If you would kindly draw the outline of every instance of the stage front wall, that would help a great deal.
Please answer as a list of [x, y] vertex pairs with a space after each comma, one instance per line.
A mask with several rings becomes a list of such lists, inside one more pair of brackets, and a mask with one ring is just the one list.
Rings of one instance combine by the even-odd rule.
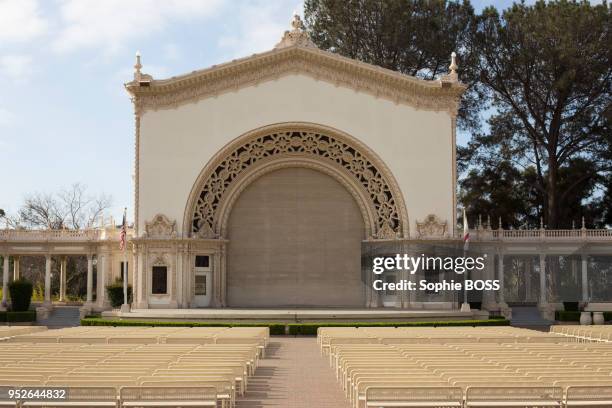
[[228, 224], [228, 254], [227, 259], [228, 305], [236, 307], [269, 307], [302, 306], [312, 307], [341, 306], [363, 307], [365, 291], [360, 272], [361, 244], [364, 234], [364, 223], [359, 208], [351, 194], [335, 179], [318, 171], [304, 168], [285, 168], [267, 174], [256, 180], [241, 193], [232, 210]]

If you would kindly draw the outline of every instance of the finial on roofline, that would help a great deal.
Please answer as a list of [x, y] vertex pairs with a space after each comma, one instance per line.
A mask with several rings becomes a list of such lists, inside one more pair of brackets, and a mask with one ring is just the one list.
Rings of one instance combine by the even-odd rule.
[[451, 75], [457, 75], [457, 70], [458, 66], [456, 62], [456, 54], [457, 53], [453, 52], [451, 54], [451, 63], [449, 67]]
[[291, 26], [292, 26], [294, 30], [302, 30], [302, 32], [305, 28], [305, 27], [302, 20], [298, 13], [294, 13], [292, 23], [291, 21]]
[[456, 60], [457, 53], [453, 52], [451, 54], [451, 63], [449, 66], [449, 72], [448, 74], [441, 77], [441, 81], [446, 83], [451, 82], [458, 82], [458, 75], [457, 71], [458, 67]]
[[153, 79], [151, 75], [147, 74], [141, 72], [142, 67], [141, 58], [141, 54], [138, 50], [135, 55], [136, 61], [134, 67], [134, 82], [135, 82], [141, 85], [147, 86]]
[[141, 77], [141, 70], [142, 66], [141, 61], [141, 56], [140, 51], [136, 51], [135, 58], [136, 56], [136, 62], [134, 66], [134, 80], [139, 81], [140, 81]]
[[305, 26], [301, 18], [298, 13], [294, 13], [291, 23], [292, 30], [285, 31], [281, 40], [274, 48], [277, 49], [293, 46], [316, 47], [314, 43], [310, 39], [309, 35], [305, 30]]

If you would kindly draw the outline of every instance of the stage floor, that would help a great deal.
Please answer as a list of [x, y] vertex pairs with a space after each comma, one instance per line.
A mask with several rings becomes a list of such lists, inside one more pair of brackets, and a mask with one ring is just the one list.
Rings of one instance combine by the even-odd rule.
[[386, 309], [254, 309], [232, 308], [206, 309], [134, 309], [128, 313], [117, 310], [103, 312], [102, 316], [106, 318], [115, 318], [141, 320], [155, 320], [178, 321], [182, 320], [197, 321], [240, 321], [263, 322], [282, 322], [286, 323], [299, 322], [343, 322], [366, 321], [374, 322], [397, 321], [437, 321], [483, 319], [488, 318], [488, 312], [477, 310], [462, 312], [458, 310], [426, 310]]

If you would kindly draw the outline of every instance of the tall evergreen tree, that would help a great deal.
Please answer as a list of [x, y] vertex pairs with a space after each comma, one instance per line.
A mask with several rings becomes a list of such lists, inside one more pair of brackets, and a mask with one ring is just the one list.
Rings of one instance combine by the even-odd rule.
[[510, 157], [516, 166], [535, 169], [534, 185], [542, 194], [545, 223], [551, 228], [571, 226], [571, 218], [566, 210], [578, 200], [577, 195], [586, 200], [602, 176], [612, 171], [612, 162], [606, 157], [609, 147], [612, 92], [612, 76], [610, 22], [610, 10], [607, 4], [592, 5], [587, 1], [578, 2], [565, 0], [547, 1], [540, 0], [531, 6], [521, 3], [515, 4], [501, 15], [493, 8], [486, 8], [478, 19], [477, 29], [470, 44], [472, 53], [478, 56], [479, 80], [486, 89], [495, 113], [491, 121], [491, 131], [488, 135], [476, 137], [470, 147], [473, 151], [474, 164], [486, 165], [495, 157]]

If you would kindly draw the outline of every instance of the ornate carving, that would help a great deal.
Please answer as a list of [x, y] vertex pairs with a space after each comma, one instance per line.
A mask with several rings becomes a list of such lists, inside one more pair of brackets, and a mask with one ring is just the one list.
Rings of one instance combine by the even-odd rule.
[[170, 221], [166, 216], [162, 214], [157, 214], [151, 222], [146, 222], [145, 229], [145, 236], [148, 238], [176, 238], [176, 221]]
[[275, 47], [277, 49], [296, 45], [306, 47], [316, 47], [314, 43], [310, 39], [308, 34], [305, 30], [304, 25], [299, 15], [295, 14], [291, 23], [293, 28], [290, 32], [289, 30], [285, 31], [283, 36], [281, 40]]
[[396, 238], [402, 236], [402, 228], [398, 200], [384, 172], [376, 166], [366, 153], [343, 140], [314, 131], [278, 131], [250, 138], [228, 151], [217, 165], [213, 167], [204, 176], [201, 190], [195, 203], [191, 220], [191, 231], [194, 236], [205, 238], [215, 238], [219, 236], [219, 208], [224, 196], [234, 181], [250, 167], [264, 159], [274, 156], [283, 157], [306, 157], [328, 162], [343, 169], [368, 198], [374, 212], [375, 224], [374, 238], [383, 239]]
[[169, 266], [169, 263], [168, 263], [164, 254], [157, 254], [157, 255], [151, 263], [152, 266]]
[[417, 221], [417, 233], [419, 238], [441, 238], [447, 236], [447, 221], [442, 222], [436, 215], [430, 214], [425, 219], [422, 223]]
[[214, 231], [209, 223], [203, 220], [199, 220], [196, 226], [194, 233], [194, 237], [198, 238], [205, 239], [217, 238], [219, 236]]
[[448, 112], [456, 116], [461, 95], [465, 90], [465, 86], [458, 82], [425, 81], [396, 72], [360, 62], [298, 43], [297, 46], [280, 48], [271, 51], [167, 80], [153, 80], [149, 86], [140, 86], [135, 80], [124, 85], [131, 95], [138, 114], [151, 110], [174, 108], [181, 105], [260, 83], [266, 81], [275, 80], [285, 75], [298, 73], [339, 86], [343, 86], [399, 103], [405, 103], [418, 109]]

